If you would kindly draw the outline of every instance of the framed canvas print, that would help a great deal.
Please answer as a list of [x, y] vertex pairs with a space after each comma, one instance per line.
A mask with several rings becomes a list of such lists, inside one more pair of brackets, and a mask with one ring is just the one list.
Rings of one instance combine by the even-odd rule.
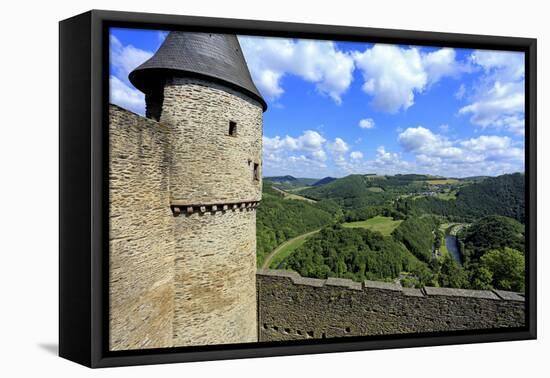
[[144, 364], [527, 339], [536, 338], [536, 40], [532, 39], [101, 11], [92, 11], [60, 22], [60, 356], [91, 367]]

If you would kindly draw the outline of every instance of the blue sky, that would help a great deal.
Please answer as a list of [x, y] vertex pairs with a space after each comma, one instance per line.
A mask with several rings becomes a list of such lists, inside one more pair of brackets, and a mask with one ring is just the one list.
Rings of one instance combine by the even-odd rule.
[[[524, 171], [524, 53], [373, 44], [238, 36], [255, 84], [269, 104], [264, 117], [264, 176], [291, 174], [300, 177], [340, 177], [355, 173], [421, 173], [457, 177], [498, 174]], [[111, 102], [140, 114], [144, 113], [144, 96], [128, 80], [128, 73], [151, 56], [163, 42], [167, 32], [130, 29], [111, 29], [110, 46], [110, 70]]]

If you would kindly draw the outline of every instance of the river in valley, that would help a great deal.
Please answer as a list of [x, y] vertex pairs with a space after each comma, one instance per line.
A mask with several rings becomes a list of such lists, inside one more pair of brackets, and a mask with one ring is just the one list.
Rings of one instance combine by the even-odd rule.
[[462, 258], [459, 249], [458, 241], [456, 237], [452, 235], [446, 235], [445, 238], [445, 244], [447, 249], [453, 258], [461, 265], [462, 265]]

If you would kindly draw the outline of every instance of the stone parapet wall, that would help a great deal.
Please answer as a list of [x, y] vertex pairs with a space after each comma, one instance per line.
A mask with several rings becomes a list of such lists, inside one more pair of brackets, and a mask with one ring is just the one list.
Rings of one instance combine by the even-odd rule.
[[515, 327], [522, 327], [525, 323], [524, 297], [517, 293], [498, 291], [488, 291], [425, 287], [421, 289], [403, 288], [397, 284], [373, 281], [367, 281], [360, 283], [345, 279], [330, 278], [326, 280], [305, 278], [294, 272], [262, 269], [257, 271], [258, 321], [259, 341], [272, 341], [366, 335], [377, 335]]

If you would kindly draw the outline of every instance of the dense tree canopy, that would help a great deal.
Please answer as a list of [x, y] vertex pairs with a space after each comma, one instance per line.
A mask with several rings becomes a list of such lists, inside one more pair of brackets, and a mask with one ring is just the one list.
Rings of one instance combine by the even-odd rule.
[[434, 234], [438, 225], [437, 221], [432, 217], [424, 217], [414, 218], [412, 217], [405, 220], [392, 232], [395, 239], [402, 242], [407, 248], [413, 254], [422, 261], [429, 262], [432, 258], [432, 251], [435, 239]]
[[525, 221], [524, 182], [524, 174], [516, 173], [485, 179], [485, 180], [461, 187], [456, 194], [456, 200], [445, 200], [435, 197], [425, 197], [414, 199], [407, 199], [406, 202], [412, 202], [408, 205], [422, 212], [441, 215], [455, 221], [467, 221], [469, 222], [481, 217], [491, 215], [500, 215], [513, 218], [522, 223]]
[[508, 247], [523, 251], [525, 243], [524, 237], [525, 227], [521, 224], [513, 219], [501, 216], [493, 215], [479, 219], [461, 233], [460, 238], [463, 243], [463, 254], [466, 260], [470, 260], [475, 263], [487, 251], [493, 249], [500, 249]]
[[[304, 276], [317, 278], [340, 277], [361, 281], [365, 279], [392, 280], [398, 276], [404, 286], [432, 285], [446, 287], [524, 291], [525, 260], [523, 255], [525, 248], [524, 203], [524, 175], [519, 173], [493, 177], [483, 177], [463, 179], [444, 179], [423, 175], [397, 175], [393, 176], [351, 175], [343, 178], [320, 180], [294, 178], [290, 176], [275, 177], [265, 181], [263, 199], [257, 214], [257, 242], [258, 264], [262, 262], [266, 254], [288, 239], [319, 229], [319, 233], [312, 236], [282, 258], [281, 267], [294, 270]], [[362, 222], [378, 216], [388, 217], [392, 220], [403, 220], [388, 237], [376, 232], [375, 222]], [[457, 235], [463, 262], [461, 266], [446, 250], [445, 233], [453, 229], [460, 230]], [[316, 203], [300, 200], [285, 199], [281, 193], [272, 189], [272, 185], [295, 194], [315, 199]], [[341, 222], [358, 222], [352, 228], [342, 227]]]
[[304, 276], [317, 278], [338, 277], [348, 278], [358, 281], [366, 279], [389, 279], [397, 277], [403, 271], [413, 271], [421, 263], [409, 253], [403, 245], [391, 237], [384, 237], [379, 233], [364, 229], [356, 229], [342, 228], [339, 224], [322, 229], [318, 234], [311, 238], [283, 263], [283, 267], [294, 270]]
[[314, 204], [304, 201], [284, 199], [280, 193], [274, 191], [268, 187], [264, 191], [262, 201], [258, 209], [256, 222], [257, 232], [257, 258], [258, 264], [262, 264], [264, 256], [286, 240], [307, 232], [317, 229], [334, 221], [340, 216], [341, 212], [339, 208], [334, 202], [328, 201], [324, 201]]
[[323, 185], [317, 186], [301, 191], [302, 195], [315, 199], [334, 199], [338, 204], [347, 209], [355, 209], [364, 208], [368, 206], [378, 206], [385, 205], [392, 201], [401, 194], [422, 192], [430, 186], [424, 181], [432, 177], [421, 175], [407, 175], [385, 176], [363, 175], [350, 175], [333, 181]]
[[397, 210], [392, 206], [387, 205], [385, 206], [372, 206], [364, 207], [356, 209], [349, 209], [344, 212], [344, 222], [351, 222], [365, 220], [372, 218], [376, 216], [381, 216], [390, 217], [396, 219], [405, 219], [405, 214]]
[[507, 290], [523, 292], [525, 288], [525, 260], [524, 256], [521, 252], [514, 249], [506, 247], [502, 249], [491, 250], [486, 253], [480, 258], [479, 269], [486, 274], [484, 285], [485, 284], [497, 289]]
[[463, 288], [468, 287], [468, 278], [467, 273], [453, 258], [448, 255], [443, 257], [439, 267], [439, 273], [437, 277], [437, 285], [443, 287], [459, 288]]

